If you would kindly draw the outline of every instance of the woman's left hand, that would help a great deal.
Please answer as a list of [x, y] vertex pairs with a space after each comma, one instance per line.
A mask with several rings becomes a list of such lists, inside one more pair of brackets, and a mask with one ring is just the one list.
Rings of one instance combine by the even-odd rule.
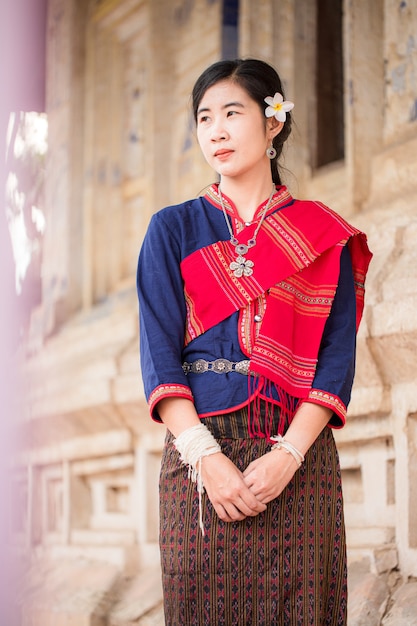
[[250, 463], [243, 473], [245, 482], [252, 492], [259, 500], [265, 504], [279, 496], [294, 475], [298, 468], [298, 465], [293, 456], [287, 453], [282, 449], [274, 449]]
[[[287, 485], [298, 469], [298, 465], [294, 457], [283, 449], [276, 448], [250, 463], [243, 473], [245, 483], [256, 497], [265, 504], [278, 497]], [[298, 408], [288, 429], [285, 433], [285, 438], [304, 455], [329, 421], [332, 415], [331, 409], [304, 400]]]

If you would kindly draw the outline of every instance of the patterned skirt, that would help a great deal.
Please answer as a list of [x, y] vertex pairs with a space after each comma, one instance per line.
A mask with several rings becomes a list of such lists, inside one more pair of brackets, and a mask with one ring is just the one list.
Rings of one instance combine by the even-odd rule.
[[[305, 461], [281, 495], [269, 503], [265, 512], [238, 522], [229, 523], [220, 521], [205, 493], [202, 502], [205, 533], [204, 537], [199, 527], [199, 501], [196, 485], [189, 480], [187, 468], [180, 462], [171, 433], [167, 433], [162, 461], [160, 483], [160, 544], [166, 626], [345, 626], [347, 610], [347, 576], [345, 535], [341, 481], [338, 456], [331, 428], [325, 428], [307, 453]], [[270, 447], [265, 438], [249, 438], [247, 409], [237, 412], [208, 418], [204, 421], [221, 446], [223, 452], [243, 471], [250, 462], [268, 451]], [[276, 418], [278, 428], [279, 414]]]

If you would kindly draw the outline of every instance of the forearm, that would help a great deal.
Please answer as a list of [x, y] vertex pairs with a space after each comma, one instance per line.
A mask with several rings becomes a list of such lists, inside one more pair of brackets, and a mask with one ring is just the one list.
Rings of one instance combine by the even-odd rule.
[[192, 401], [184, 398], [174, 397], [169, 397], [161, 400], [158, 404], [158, 412], [163, 422], [171, 433], [177, 438], [184, 430], [201, 423]]
[[306, 401], [301, 404], [296, 413], [289, 427], [284, 435], [285, 439], [298, 449], [304, 455], [317, 438], [320, 433], [327, 425], [332, 415], [332, 411], [329, 409], [320, 405], [312, 403]]

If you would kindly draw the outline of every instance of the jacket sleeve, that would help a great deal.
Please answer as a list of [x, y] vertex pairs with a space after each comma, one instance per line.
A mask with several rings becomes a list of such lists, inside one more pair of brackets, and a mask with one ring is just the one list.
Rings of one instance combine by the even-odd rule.
[[165, 397], [184, 397], [193, 401], [192, 393], [182, 369], [182, 354], [186, 314], [186, 306], [183, 289], [183, 283], [180, 271], [180, 246], [175, 237], [175, 228], [171, 227], [159, 212], [152, 217], [140, 251], [137, 272], [137, 289], [139, 304], [139, 328], [141, 368], [145, 394], [152, 418], [157, 421], [161, 421], [157, 409], [158, 402]]
[[340, 272], [338, 284], [330, 314], [326, 323], [320, 348], [315, 376], [307, 401], [325, 406], [333, 410], [333, 415], [329, 423], [331, 427], [340, 428], [345, 424], [347, 407], [350, 400], [355, 370], [356, 344], [356, 306], [353, 273], [349, 250], [346, 245], [342, 252], [340, 262]]

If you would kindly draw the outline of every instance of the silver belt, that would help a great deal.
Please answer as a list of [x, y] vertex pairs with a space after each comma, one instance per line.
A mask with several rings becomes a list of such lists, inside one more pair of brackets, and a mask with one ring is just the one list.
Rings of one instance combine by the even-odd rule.
[[192, 373], [201, 374], [210, 371], [220, 374], [228, 373], [234, 371], [240, 374], [248, 376], [252, 374], [249, 370], [250, 360], [244, 360], [237, 362], [233, 362], [227, 359], [219, 358], [213, 361], [208, 361], [204, 359], [198, 359], [192, 363], [184, 362], [182, 366], [183, 370], [186, 375], [191, 372]]

